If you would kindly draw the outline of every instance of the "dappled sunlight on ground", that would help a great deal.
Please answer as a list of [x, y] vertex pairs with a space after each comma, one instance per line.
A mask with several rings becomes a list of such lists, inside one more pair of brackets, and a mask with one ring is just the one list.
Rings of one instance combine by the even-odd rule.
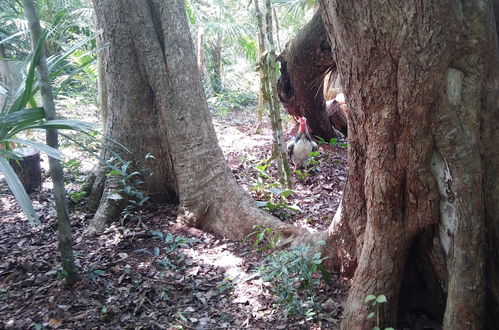
[[[84, 200], [70, 199], [70, 208], [77, 267], [83, 279], [72, 288], [66, 288], [61, 277], [59, 254], [57, 250], [57, 225], [46, 156], [42, 156], [43, 184], [40, 190], [30, 195], [43, 224], [37, 228], [29, 228], [27, 221], [7, 189], [4, 180], [0, 179], [0, 224], [0, 327], [31, 328], [36, 324], [45, 326], [77, 329], [88, 328], [173, 328], [196, 329], [219, 328], [286, 329], [308, 328], [313, 329], [336, 329], [341, 314], [345, 288], [337, 282], [330, 286], [321, 286], [316, 298], [325, 304], [324, 310], [307, 322], [302, 318], [285, 318], [270, 283], [263, 281], [257, 269], [264, 264], [264, 257], [273, 251], [259, 252], [250, 244], [225, 240], [194, 228], [188, 228], [176, 222], [176, 206], [157, 205], [146, 208], [129, 218], [122, 218], [101, 235], [87, 237], [82, 234], [93, 215], [83, 213]], [[229, 165], [238, 182], [257, 200], [292, 206], [296, 211], [278, 207], [272, 213], [285, 221], [312, 231], [323, 230], [329, 225], [341, 195], [346, 170], [343, 164], [346, 152], [344, 148], [323, 146], [313, 170], [293, 174], [294, 191], [289, 197], [282, 198], [271, 191], [276, 187], [275, 170], [272, 164], [264, 170], [255, 169], [270, 156], [271, 138], [268, 122], [263, 125], [263, 135], [253, 134], [255, 117], [248, 108], [222, 116], [214, 116], [217, 135]], [[72, 159], [72, 169], [65, 168], [66, 187], [70, 196], [78, 190], [95, 161], [89, 162], [89, 157], [72, 146], [65, 144], [63, 150], [68, 156], [65, 161]]]

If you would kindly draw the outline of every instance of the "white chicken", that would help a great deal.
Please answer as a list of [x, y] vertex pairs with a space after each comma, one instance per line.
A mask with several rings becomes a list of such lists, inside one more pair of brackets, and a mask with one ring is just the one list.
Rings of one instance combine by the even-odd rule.
[[300, 126], [298, 131], [296, 135], [289, 140], [287, 144], [287, 152], [288, 156], [293, 163], [296, 168], [302, 168], [308, 165], [308, 159], [310, 153], [317, 150], [318, 148], [317, 144], [312, 140], [308, 131], [306, 118], [300, 116], [299, 120]]

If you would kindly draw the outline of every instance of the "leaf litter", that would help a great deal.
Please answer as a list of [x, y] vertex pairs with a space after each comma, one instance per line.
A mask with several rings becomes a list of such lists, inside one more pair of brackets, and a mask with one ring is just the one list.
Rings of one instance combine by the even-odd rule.
[[[42, 222], [41, 226], [33, 229], [29, 226], [2, 179], [0, 185], [0, 328], [13, 329], [286, 329], [338, 329], [347, 288], [346, 284], [337, 274], [333, 274], [333, 282], [317, 289], [317, 298], [322, 304], [322, 311], [309, 321], [292, 317], [286, 318], [276, 304], [276, 298], [270, 289], [270, 284], [263, 281], [256, 270], [270, 251], [258, 251], [249, 243], [226, 240], [194, 228], [189, 228], [175, 221], [176, 207], [171, 205], [148, 205], [141, 213], [141, 222], [118, 222], [99, 236], [84, 237], [83, 232], [91, 216], [82, 212], [78, 207], [73, 207], [71, 217], [77, 266], [82, 278], [73, 288], [65, 286], [60, 267], [60, 258], [57, 249], [57, 226], [50, 192], [46, 187], [31, 195]], [[271, 165], [262, 169], [262, 162], [270, 156], [271, 140], [268, 125], [264, 125], [265, 135], [251, 133], [255, 120], [253, 114], [246, 109], [240, 109], [237, 113], [231, 112], [226, 116], [213, 118], [219, 141], [232, 171], [241, 185], [250, 192], [257, 201], [268, 202], [276, 206], [271, 212], [283, 220], [313, 231], [327, 229], [339, 203], [346, 176], [346, 147], [322, 144], [320, 153], [311, 171], [293, 173], [294, 190], [288, 195], [275, 190], [276, 172]]]

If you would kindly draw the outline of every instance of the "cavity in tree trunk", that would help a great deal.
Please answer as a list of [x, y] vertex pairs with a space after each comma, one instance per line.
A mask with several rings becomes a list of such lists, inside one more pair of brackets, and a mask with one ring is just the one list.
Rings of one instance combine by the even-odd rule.
[[[79, 277], [75, 265], [72, 244], [72, 239], [70, 223], [63, 177], [63, 171], [59, 160], [49, 157], [50, 174], [53, 184], [53, 191], [55, 202], [58, 222], [59, 244], [59, 250], [61, 254], [61, 261], [63, 269], [66, 273], [66, 281], [69, 285], [75, 283]], [[50, 79], [44, 50], [42, 49], [36, 68], [37, 70], [41, 96], [46, 119], [51, 120], [57, 119], [52, 91], [52, 87]], [[28, 21], [32, 40], [33, 52], [41, 36], [42, 31], [33, 0], [23, 0], [24, 9]], [[47, 145], [54, 148], [58, 148], [58, 132], [54, 129], [46, 129], [46, 139]]]
[[[368, 294], [386, 294], [389, 303], [382, 309], [381, 327], [397, 325], [397, 317], [408, 311], [398, 310], [398, 302], [411, 303], [414, 297], [403, 291], [399, 296], [402, 282], [411, 279], [403, 273], [414, 268], [414, 255], [429, 260], [433, 282], [442, 284], [443, 288], [430, 291], [427, 300], [446, 293], [445, 315], [438, 315], [445, 329], [482, 329], [484, 318], [487, 329], [497, 328], [497, 269], [491, 269], [497, 264], [499, 161], [497, 148], [491, 146], [498, 141], [498, 55], [496, 30], [491, 1], [440, 2], [421, 0], [393, 4], [381, 1], [362, 0], [348, 3], [337, 0], [323, 0], [321, 5], [334, 56], [349, 103], [349, 176], [342, 203], [342, 212], [334, 226], [356, 238], [356, 248], [347, 250], [359, 258], [342, 323], [342, 329], [367, 329], [373, 326], [372, 319], [367, 320], [368, 308], [363, 302]], [[485, 295], [490, 313], [484, 315]], [[486, 231], [492, 245], [487, 249]]]
[[320, 13], [318, 11], [308, 24], [301, 29], [286, 46], [284, 50], [278, 59], [281, 63], [281, 75], [278, 82], [278, 88], [279, 98], [286, 110], [293, 116], [306, 116], [312, 135], [316, 135], [328, 140], [333, 137], [340, 137], [339, 133], [331, 126], [326, 111], [323, 93], [323, 83], [326, 73], [336, 67], [332, 55], [328, 39]]
[[[115, 140], [133, 149], [136, 157], [141, 158], [146, 152], [151, 152], [156, 156], [152, 165], [154, 174], [146, 185], [146, 192], [174, 192], [179, 199], [179, 219], [192, 226], [205, 228], [228, 238], [241, 239], [253, 231], [253, 226], [257, 224], [279, 230], [286, 236], [310, 237], [300, 229], [284, 224], [264, 211], [258, 209], [248, 193], [238, 186], [227, 165], [217, 142], [200, 79], [182, 0], [163, 1], [151, 0], [127, 0], [116, 2], [104, 0], [94, 0], [96, 13], [105, 42], [109, 44], [106, 61], [109, 111], [106, 133]], [[100, 207], [106, 207], [104, 199]]]

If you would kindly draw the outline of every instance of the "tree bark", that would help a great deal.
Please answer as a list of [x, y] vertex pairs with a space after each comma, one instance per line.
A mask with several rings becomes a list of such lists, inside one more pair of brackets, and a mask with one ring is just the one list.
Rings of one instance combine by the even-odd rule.
[[265, 75], [262, 60], [263, 55], [265, 51], [265, 38], [264, 31], [263, 16], [261, 11], [259, 7], [258, 0], [255, 0], [254, 3], [255, 11], [255, 15], [257, 23], [258, 30], [257, 34], [258, 48], [258, 59], [259, 61], [256, 66], [257, 70], [259, 74], [259, 85], [258, 99], [257, 118], [257, 122], [255, 132], [259, 134], [261, 131], [262, 124], [265, 111], [265, 101], [264, 97], [265, 91]]
[[[5, 59], [6, 59], [6, 56], [4, 48], [2, 44], [0, 44], [0, 82], [7, 86], [9, 86], [12, 79], [9, 68], [8, 63]], [[6, 95], [0, 91], [0, 108], [3, 107], [4, 102], [6, 98]], [[0, 41], [2, 40], [0, 37]]]
[[286, 110], [293, 116], [306, 116], [312, 135], [318, 135], [328, 141], [331, 137], [341, 137], [332, 127], [327, 116], [323, 94], [323, 82], [327, 71], [336, 67], [331, 53], [331, 49], [319, 10], [307, 25], [286, 45], [285, 49], [278, 58], [281, 63], [281, 76], [278, 82], [279, 98]]
[[198, 70], [200, 74], [202, 81], [205, 74], [205, 56], [204, 41], [204, 37], [205, 33], [203, 27], [199, 27], [198, 33], [197, 50], [197, 62]]
[[492, 330], [496, 313], [484, 314], [485, 292], [487, 288], [487, 310], [497, 309], [497, 277], [491, 278], [492, 266], [497, 264], [496, 245], [492, 246], [495, 254], [486, 256], [487, 244], [485, 233], [489, 236], [488, 242], [498, 242], [498, 152], [490, 144], [497, 140], [498, 113], [497, 106], [498, 86], [496, 79], [498, 72], [497, 38], [491, 2], [462, 1], [441, 3], [423, 0], [395, 4], [366, 0], [348, 3], [337, 0], [322, 0], [321, 7], [334, 55], [349, 104], [349, 176], [343, 199], [341, 214], [333, 226], [356, 238], [356, 247], [344, 250], [354, 254], [358, 261], [342, 324], [342, 329], [366, 329], [373, 326], [373, 319], [366, 319], [369, 307], [362, 302], [368, 294], [385, 294], [389, 301], [382, 313], [380, 326], [397, 326], [398, 302], [412, 298], [399, 295], [404, 272], [414, 261], [407, 259], [412, 246], [427, 237], [427, 233], [436, 233], [430, 244], [422, 244], [428, 248], [418, 253], [432, 258], [435, 276], [446, 276], [441, 267], [447, 270], [448, 278], [437, 278], [447, 292], [445, 313], [442, 320], [444, 329], [481, 329], [484, 322]]
[[[276, 63], [275, 44], [274, 44], [272, 24], [272, 13], [270, 0], [265, 0], [266, 10], [265, 20], [266, 26], [266, 37], [269, 48], [267, 53], [260, 59], [264, 74], [261, 81], [264, 85], [264, 99], [268, 102], [269, 108], [269, 114], [272, 127], [273, 143], [272, 157], [276, 160], [278, 171], [278, 178], [282, 188], [292, 189], [291, 172], [286, 153], [286, 148], [282, 126], [281, 114], [281, 110], [278, 98], [276, 70], [275, 72]], [[255, 9], [261, 14], [258, 5], [258, 0], [255, 0]]]
[[21, 160], [18, 161], [13, 159], [9, 160], [9, 162], [25, 189], [28, 194], [33, 192], [41, 186], [42, 180], [40, 162], [40, 154], [37, 150], [30, 148], [22, 148], [14, 150], [24, 156]]
[[[104, 38], [109, 45], [109, 53], [107, 61], [107, 83], [109, 90], [109, 114], [106, 131], [117, 141], [131, 147], [139, 153], [158, 150], [162, 153], [156, 155], [156, 161], [167, 166], [157, 168], [150, 188], [163, 185], [172, 187], [180, 201], [179, 219], [192, 226], [201, 227], [231, 239], [241, 239], [253, 231], [253, 226], [258, 224], [264, 227], [271, 227], [281, 231], [283, 235], [304, 239], [310, 236], [303, 231], [281, 222], [264, 211], [257, 208], [250, 196], [237, 184], [228, 167], [218, 144], [199, 76], [185, 10], [181, 0], [164, 1], [154, 0], [131, 0], [116, 2], [105, 0], [94, 0], [96, 14], [102, 25]], [[140, 122], [136, 120], [138, 114], [142, 118]], [[127, 14], [131, 11], [135, 14], [131, 17]]]
[[222, 38], [220, 32], [215, 41], [216, 42], [211, 43], [211, 49], [213, 65], [213, 75], [211, 76], [213, 91], [218, 94], [222, 92], [223, 83], [222, 82]]
[[[148, 160], [146, 166], [153, 175], [144, 178], [145, 183], [143, 188], [150, 195], [153, 200], [171, 202], [175, 203], [177, 199], [177, 191], [176, 182], [172, 180], [173, 167], [169, 152], [169, 145], [166, 137], [167, 133], [157, 113], [160, 109], [160, 104], [153, 99], [153, 92], [144, 74], [142, 65], [134, 48], [134, 43], [130, 36], [132, 28], [127, 21], [129, 9], [125, 6], [127, 2], [105, 1], [96, 0], [94, 4], [96, 15], [97, 25], [102, 31], [102, 42], [109, 45], [104, 51], [100, 53], [105, 69], [105, 74], [98, 77], [106, 79], [100, 83], [102, 91], [100, 95], [106, 97], [100, 99], [107, 113], [104, 130], [104, 143], [102, 159], [110, 160], [113, 156], [111, 150], [121, 155], [126, 161], [130, 160], [136, 162], [144, 160], [145, 155], [150, 152], [156, 158]], [[98, 179], [91, 196], [90, 200], [100, 200], [99, 205], [87, 231], [89, 233], [102, 231], [110, 222], [119, 216], [126, 203], [122, 200], [116, 200], [107, 198], [120, 188], [116, 178], [109, 177], [103, 182]], [[116, 142], [131, 149], [132, 153], [128, 153], [117, 146]], [[111, 170], [104, 164], [100, 165], [104, 167], [98, 171], [104, 174]]]
[[[66, 283], [73, 284], [80, 278], [76, 269], [72, 244], [72, 235], [63, 176], [63, 170], [59, 160], [49, 156], [50, 175], [53, 183], [53, 192], [55, 201], [58, 223], [59, 243], [58, 247], [61, 255], [61, 262], [63, 269], [66, 273]], [[44, 50], [42, 49], [36, 68], [37, 71], [43, 107], [45, 111], [45, 117], [48, 121], [57, 119], [53, 97], [51, 83]], [[38, 18], [33, 0], [23, 0], [24, 9], [29, 25], [32, 40], [33, 50], [36, 48], [42, 34], [40, 23]], [[49, 146], [53, 148], [58, 148], [58, 132], [54, 129], [46, 129], [46, 141]]]

